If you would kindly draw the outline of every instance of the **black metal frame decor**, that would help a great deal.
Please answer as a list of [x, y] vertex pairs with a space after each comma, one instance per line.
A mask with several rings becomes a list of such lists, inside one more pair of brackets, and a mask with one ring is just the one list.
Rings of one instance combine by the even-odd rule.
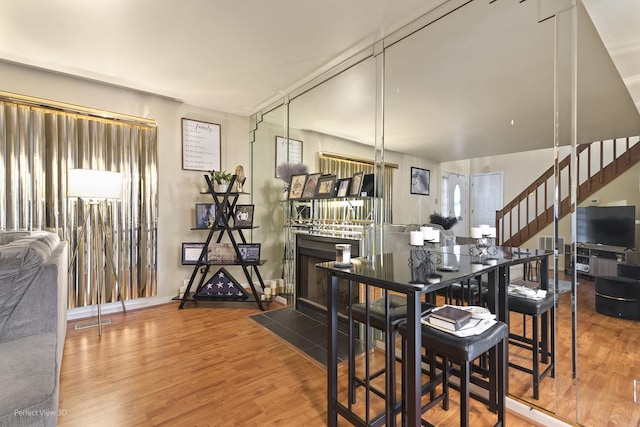
[[430, 177], [430, 170], [416, 167], [411, 167], [411, 173], [410, 190], [411, 194], [429, 195]]

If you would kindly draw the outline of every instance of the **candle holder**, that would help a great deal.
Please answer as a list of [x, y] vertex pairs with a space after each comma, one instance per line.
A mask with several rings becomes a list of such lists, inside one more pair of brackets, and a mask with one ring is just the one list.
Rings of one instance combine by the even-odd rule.
[[497, 249], [494, 244], [495, 244], [494, 238], [489, 235], [484, 235], [484, 234], [480, 237], [475, 239], [475, 243], [470, 248], [470, 254], [474, 257], [474, 261], [480, 263], [485, 264], [490, 264], [492, 259], [494, 259], [490, 257], [497, 254]]
[[434, 252], [435, 244], [432, 242], [425, 242], [424, 246], [417, 247], [411, 251], [411, 254], [408, 263], [412, 273], [412, 282], [417, 283], [436, 283], [440, 280], [442, 276], [436, 273], [437, 269], [437, 265], [442, 263], [442, 258], [440, 252]]

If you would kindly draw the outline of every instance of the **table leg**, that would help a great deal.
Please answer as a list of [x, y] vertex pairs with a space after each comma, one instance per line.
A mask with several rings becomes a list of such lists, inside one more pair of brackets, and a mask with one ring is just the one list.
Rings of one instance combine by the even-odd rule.
[[421, 426], [421, 324], [420, 320], [421, 312], [421, 306], [420, 295], [414, 292], [410, 292], [407, 296], [407, 347], [406, 356], [406, 370], [407, 394], [406, 398], [407, 418], [407, 425], [411, 427]]
[[487, 304], [490, 311], [496, 315], [499, 321], [499, 312], [497, 311], [499, 306], [498, 299], [498, 274], [495, 268], [493, 268], [487, 273], [488, 287]]
[[337, 367], [338, 363], [337, 352], [338, 320], [337, 310], [338, 278], [330, 273], [328, 273], [329, 290], [327, 294], [327, 323], [328, 327], [327, 340], [327, 383], [328, 387], [327, 392], [327, 426], [338, 426], [338, 420], [336, 407], [338, 383], [337, 372]]
[[[549, 347], [548, 349], [549, 337], [549, 324], [550, 320], [548, 311], [542, 314], [540, 319], [541, 325], [541, 332], [542, 352], [541, 363], [548, 363]], [[548, 291], [549, 283], [549, 257], [544, 256], [541, 260], [540, 269], [540, 288]], [[554, 294], [554, 298], [557, 298], [557, 288], [553, 290]]]
[[498, 278], [498, 319], [508, 324], [509, 317], [508, 300], [508, 287], [510, 280], [510, 267], [504, 267], [499, 271]]

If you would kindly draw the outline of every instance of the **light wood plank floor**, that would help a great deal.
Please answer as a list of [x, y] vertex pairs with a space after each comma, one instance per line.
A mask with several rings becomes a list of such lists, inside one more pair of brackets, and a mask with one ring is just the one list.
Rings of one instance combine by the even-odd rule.
[[[557, 321], [556, 351], [558, 358], [555, 378], [545, 378], [540, 384], [540, 397], [538, 401], [533, 399], [531, 377], [514, 369], [509, 370], [509, 390], [513, 395], [520, 396], [533, 405], [553, 410], [563, 420], [578, 420], [578, 424], [591, 427], [640, 426], [640, 406], [633, 401], [633, 379], [640, 379], [640, 322], [609, 317], [595, 312], [595, 282], [579, 277], [577, 291], [577, 337], [578, 343], [577, 378], [572, 377], [571, 293], [560, 294], [556, 313]], [[510, 345], [510, 358], [522, 360], [524, 354]], [[514, 327], [521, 323], [521, 316], [512, 314], [510, 321]]]
[[[255, 306], [237, 303], [228, 308], [189, 307], [181, 310], [173, 303], [111, 316], [113, 324], [103, 327], [103, 335], [99, 338], [96, 328], [74, 330], [70, 321], [65, 346], [61, 377], [60, 405], [63, 415], [59, 417], [59, 427], [142, 426], [324, 426], [326, 418], [326, 371], [324, 367], [301, 353], [249, 318], [258, 311]], [[453, 391], [450, 411], [434, 408], [428, 412], [428, 419], [438, 425], [458, 425], [457, 393]], [[495, 418], [481, 405], [472, 401], [471, 425], [479, 427], [493, 425]], [[524, 427], [532, 424], [507, 413], [507, 426]]]

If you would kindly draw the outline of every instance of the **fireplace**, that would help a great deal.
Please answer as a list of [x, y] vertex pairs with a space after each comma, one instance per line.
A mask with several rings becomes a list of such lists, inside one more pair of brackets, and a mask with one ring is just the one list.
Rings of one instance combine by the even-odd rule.
[[[335, 260], [335, 244], [351, 244], [351, 257], [358, 257], [360, 253], [360, 240], [304, 234], [296, 234], [296, 309], [310, 316], [322, 321], [326, 321], [327, 279], [326, 273], [315, 268], [316, 263]], [[339, 317], [346, 317], [349, 303], [348, 286], [348, 281], [340, 279], [339, 283], [338, 308]], [[352, 297], [352, 302], [358, 302], [358, 290], [355, 286]]]

